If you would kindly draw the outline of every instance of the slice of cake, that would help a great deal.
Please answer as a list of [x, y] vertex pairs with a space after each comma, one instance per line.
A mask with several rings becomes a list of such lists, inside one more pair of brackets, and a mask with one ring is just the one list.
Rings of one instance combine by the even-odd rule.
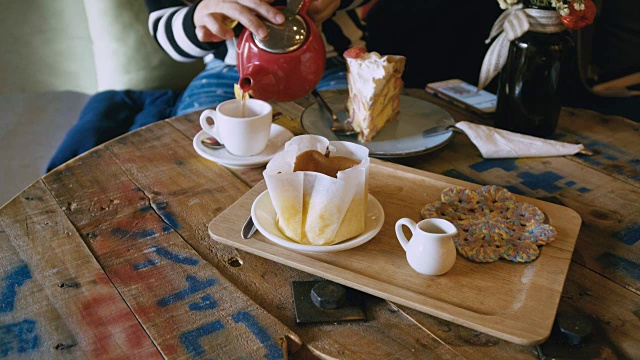
[[406, 60], [404, 56], [389, 55], [383, 56], [376, 52], [367, 52], [364, 48], [355, 47], [347, 50], [343, 55], [346, 59], [348, 70], [347, 77], [349, 92], [346, 104], [346, 108], [349, 118], [348, 122], [358, 131], [358, 141], [363, 142], [370, 142], [383, 126], [396, 119], [399, 113], [399, 96], [403, 88], [403, 82], [401, 77], [405, 67]]

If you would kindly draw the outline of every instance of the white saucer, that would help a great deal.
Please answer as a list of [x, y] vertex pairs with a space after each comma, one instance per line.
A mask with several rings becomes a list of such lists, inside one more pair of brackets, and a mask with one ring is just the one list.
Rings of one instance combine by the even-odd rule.
[[363, 244], [372, 239], [380, 230], [384, 222], [384, 212], [382, 207], [378, 201], [371, 195], [369, 195], [366, 210], [365, 229], [363, 234], [345, 241], [332, 245], [322, 246], [306, 245], [295, 242], [284, 235], [279, 229], [276, 224], [276, 212], [272, 203], [267, 189], [257, 197], [254, 202], [251, 209], [251, 215], [257, 229], [268, 239], [280, 245], [293, 250], [318, 253], [333, 252], [350, 249]]
[[256, 155], [247, 157], [242, 157], [231, 154], [225, 149], [210, 149], [203, 146], [201, 140], [211, 135], [202, 130], [194, 137], [193, 142], [194, 148], [198, 154], [207, 159], [218, 163], [226, 167], [239, 168], [253, 168], [262, 166], [268, 163], [279, 151], [283, 149], [285, 143], [294, 137], [293, 133], [281, 126], [276, 124], [271, 124], [270, 136], [266, 148], [260, 153]]

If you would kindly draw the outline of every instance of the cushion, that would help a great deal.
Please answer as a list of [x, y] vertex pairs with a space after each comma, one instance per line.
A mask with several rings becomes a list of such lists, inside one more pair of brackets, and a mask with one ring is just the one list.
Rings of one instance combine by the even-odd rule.
[[200, 59], [190, 63], [179, 63], [168, 56], [159, 46], [149, 32], [148, 27], [148, 13], [144, 1], [118, 0], [101, 1], [89, 0], [84, 0], [90, 35], [92, 39], [98, 90], [120, 89], [152, 89], [169, 88], [176, 89], [185, 87], [205, 66]]
[[0, 71], [2, 78], [0, 82], [0, 94], [35, 92], [41, 92], [55, 90], [75, 90], [81, 92], [93, 92], [96, 88], [94, 62], [90, 38], [82, 0], [30, 0], [26, 1], [3, 1], [2, 5], [0, 27]]

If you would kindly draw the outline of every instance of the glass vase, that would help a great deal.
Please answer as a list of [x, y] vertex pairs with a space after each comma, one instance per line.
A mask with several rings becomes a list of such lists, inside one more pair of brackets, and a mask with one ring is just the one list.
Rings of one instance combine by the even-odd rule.
[[[497, 112], [495, 122], [496, 127], [524, 134], [541, 137], [550, 137], [556, 130], [560, 113], [563, 93], [569, 88], [570, 68], [573, 57], [573, 42], [567, 32], [549, 34], [530, 31], [510, 43], [507, 62], [501, 71], [498, 85]], [[538, 7], [525, 0], [525, 7]], [[556, 11], [555, 8], [548, 9], [544, 10]]]

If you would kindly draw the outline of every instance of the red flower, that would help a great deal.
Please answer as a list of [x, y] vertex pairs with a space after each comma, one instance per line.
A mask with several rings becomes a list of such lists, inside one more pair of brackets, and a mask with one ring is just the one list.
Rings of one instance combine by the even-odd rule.
[[589, 25], [593, 22], [596, 15], [597, 10], [595, 5], [592, 0], [584, 0], [585, 10], [576, 10], [573, 2], [569, 4], [569, 9], [570, 13], [566, 16], [562, 16], [561, 19], [566, 28], [573, 30], [577, 30]]

